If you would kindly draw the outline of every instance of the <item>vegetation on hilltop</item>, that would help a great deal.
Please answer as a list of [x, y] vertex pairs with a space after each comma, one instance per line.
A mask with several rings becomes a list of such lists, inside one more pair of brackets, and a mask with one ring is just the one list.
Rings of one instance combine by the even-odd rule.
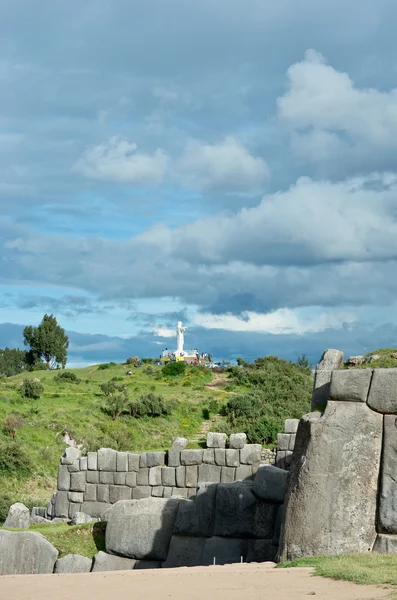
[[397, 368], [397, 348], [382, 348], [380, 349], [374, 350], [362, 356], [367, 359], [371, 357], [380, 356], [374, 360], [372, 358], [370, 362], [365, 362], [360, 365], [350, 366], [345, 368], [363, 369], [368, 368], [372, 369], [375, 368]]

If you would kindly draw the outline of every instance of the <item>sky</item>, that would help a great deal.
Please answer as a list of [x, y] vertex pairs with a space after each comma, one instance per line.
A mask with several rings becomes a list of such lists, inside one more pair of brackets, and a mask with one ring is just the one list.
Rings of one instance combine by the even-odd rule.
[[397, 345], [397, 49], [396, 45], [397, 3], [393, 0], [190, 0], [68, 0], [1, 0], [0, 19], [0, 346], [22, 346], [23, 325], [37, 325], [45, 313], [54, 314], [70, 336], [69, 366], [124, 359], [131, 355], [158, 356], [163, 348], [174, 348], [176, 321], [186, 324], [185, 345], [227, 360], [273, 354], [293, 361], [304, 352], [314, 364], [326, 348], [339, 348], [349, 355]]

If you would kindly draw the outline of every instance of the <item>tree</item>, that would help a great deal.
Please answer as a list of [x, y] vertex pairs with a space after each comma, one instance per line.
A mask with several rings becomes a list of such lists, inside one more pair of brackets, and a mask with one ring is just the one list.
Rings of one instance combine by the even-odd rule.
[[51, 369], [65, 367], [67, 359], [67, 349], [69, 345], [69, 340], [63, 328], [59, 326], [55, 317], [51, 315], [46, 314], [38, 327], [29, 326], [25, 328], [23, 333], [25, 346], [31, 346], [27, 354], [27, 358], [29, 365], [33, 367], [45, 363], [47, 367]]
[[303, 368], [309, 371], [311, 371], [312, 367], [312, 364], [310, 364], [306, 354], [301, 354], [297, 359], [296, 363]]
[[15, 375], [21, 372], [26, 369], [27, 365], [27, 352], [23, 350], [15, 349], [11, 349], [7, 347], [4, 350], [0, 348], [0, 376], [4, 375], [8, 377]]

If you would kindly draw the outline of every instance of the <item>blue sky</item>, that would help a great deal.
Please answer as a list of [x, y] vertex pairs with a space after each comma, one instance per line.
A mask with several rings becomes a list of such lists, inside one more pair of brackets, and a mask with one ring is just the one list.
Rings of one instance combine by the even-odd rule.
[[162, 347], [173, 347], [175, 322], [181, 318], [188, 327], [186, 344], [228, 359], [276, 354], [293, 360], [305, 351], [314, 363], [326, 347], [338, 347], [350, 355], [383, 346], [396, 346], [397, 174], [397, 68], [395, 32], [397, 5], [391, 0], [300, 0], [216, 0], [144, 0], [69, 0], [3, 0], [0, 25], [0, 347], [20, 343], [22, 325], [39, 323], [44, 313], [54, 313], [71, 336], [70, 365], [122, 359], [131, 354], [156, 355]]

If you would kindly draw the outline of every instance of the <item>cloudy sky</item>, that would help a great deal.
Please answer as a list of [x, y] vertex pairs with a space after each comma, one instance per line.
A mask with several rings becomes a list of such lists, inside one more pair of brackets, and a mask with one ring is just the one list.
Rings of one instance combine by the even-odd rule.
[[186, 344], [228, 359], [274, 354], [294, 360], [304, 351], [314, 362], [328, 346], [359, 354], [381, 346], [397, 346], [397, 60], [395, 34], [397, 7], [395, 0], [161, 0], [1, 0], [0, 21], [0, 346], [21, 344], [21, 325], [38, 324], [44, 313], [54, 313], [71, 336], [70, 365], [122, 359], [131, 354], [157, 355], [162, 348], [174, 346], [173, 330], [179, 318], [187, 325]]

